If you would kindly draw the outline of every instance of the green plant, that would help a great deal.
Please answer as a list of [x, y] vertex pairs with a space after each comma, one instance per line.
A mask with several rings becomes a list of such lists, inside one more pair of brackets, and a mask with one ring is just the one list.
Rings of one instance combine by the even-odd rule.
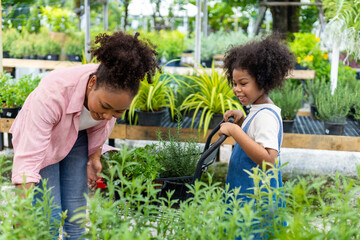
[[280, 90], [275, 90], [271, 92], [270, 93], [270, 97], [274, 103], [274, 104], [280, 108], [281, 108], [281, 116], [283, 120], [291, 120], [295, 119], [297, 113], [301, 107], [302, 106], [303, 94], [303, 90], [301, 85], [297, 85], [293, 84], [290, 80], [287, 80], [284, 85]]
[[44, 44], [44, 52], [46, 52], [48, 54], [58, 54], [58, 56], [61, 52], [61, 44], [55, 40], [54, 40], [50, 38], [48, 38]]
[[67, 40], [64, 46], [66, 54], [71, 55], [76, 55], [81, 56], [84, 48], [84, 43], [79, 41], [80, 40]]
[[330, 85], [323, 79], [316, 78], [311, 81], [307, 82], [305, 88], [309, 95], [310, 104], [315, 105], [317, 104], [317, 99], [319, 95], [321, 90], [326, 89], [330, 89]]
[[10, 51], [10, 55], [11, 55], [17, 58], [28, 57], [34, 52], [32, 43], [28, 40], [23, 39], [20, 39], [16, 40], [12, 43]]
[[2, 43], [3, 51], [7, 51], [9, 52], [11, 51], [11, 47], [15, 40], [19, 39], [20, 35], [18, 31], [14, 28], [10, 28], [3, 32], [2, 33]]
[[21, 78], [17, 80], [13, 79], [10, 74], [2, 73], [0, 76], [0, 98], [1, 106], [9, 108], [22, 106], [29, 94], [36, 88], [40, 81], [40, 77], [35, 77], [31, 75], [25, 75]]
[[161, 30], [157, 32], [152, 32], [144, 33], [139, 36], [142, 36], [150, 40], [153, 44], [157, 46], [156, 51], [158, 52], [158, 56], [156, 57], [160, 60], [163, 57], [165, 57], [167, 61], [180, 57], [182, 52], [186, 49], [186, 46], [184, 42], [185, 36], [184, 34], [178, 31], [167, 31]]
[[[238, 109], [244, 111], [240, 103], [236, 100], [231, 87], [228, 84], [223, 73], [219, 73], [215, 68], [213, 64], [210, 74], [209, 76], [204, 69], [200, 65], [200, 70], [194, 68], [194, 72], [196, 72], [197, 76], [186, 76], [190, 79], [198, 86], [199, 91], [188, 96], [181, 105], [180, 110], [188, 110], [195, 109], [194, 115], [192, 119], [191, 127], [193, 127], [197, 113], [202, 110], [200, 118], [199, 127], [199, 132], [203, 127], [204, 131], [204, 136], [206, 135], [210, 121], [215, 113], [220, 113], [224, 114], [226, 110]], [[180, 84], [185, 84], [186, 86], [191, 87], [184, 81]]]
[[162, 75], [158, 70], [151, 79], [152, 83], [150, 84], [145, 78], [141, 83], [140, 88], [138, 93], [133, 100], [131, 104], [129, 109], [130, 113], [130, 123], [133, 119], [135, 114], [135, 109], [142, 111], [153, 112], [161, 110], [161, 108], [170, 107], [172, 117], [174, 116], [175, 102], [174, 94], [170, 86], [171, 80], [170, 75], [166, 74]]
[[128, 178], [126, 179], [138, 178], [140, 177], [146, 181], [151, 181], [158, 177], [161, 166], [157, 160], [157, 156], [156, 145], [147, 145], [144, 147], [139, 147], [130, 149], [124, 144], [119, 151], [112, 152], [102, 155], [102, 159], [103, 165], [107, 165], [104, 168], [104, 173], [106, 176], [110, 176], [110, 169], [118, 165], [121, 172], [115, 172], [113, 177], [117, 179], [120, 174]]
[[174, 177], [178, 177], [193, 176], [199, 159], [201, 150], [195, 139], [189, 138], [182, 141], [180, 134], [180, 126], [179, 124], [176, 131], [173, 135], [169, 130], [168, 137], [165, 142], [159, 133], [158, 135], [159, 145], [157, 149], [158, 161], [163, 168], [160, 172], [160, 178]]
[[13, 156], [3, 155], [1, 156], [0, 157], [0, 182], [4, 182], [9, 183], [11, 182], [11, 172], [13, 160]]
[[349, 112], [351, 103], [351, 98], [352, 96], [348, 94], [349, 90], [345, 87], [337, 87], [333, 95], [331, 93], [329, 88], [324, 88], [319, 92], [316, 100], [316, 104], [320, 119], [326, 122], [339, 123], [345, 123], [346, 117]]

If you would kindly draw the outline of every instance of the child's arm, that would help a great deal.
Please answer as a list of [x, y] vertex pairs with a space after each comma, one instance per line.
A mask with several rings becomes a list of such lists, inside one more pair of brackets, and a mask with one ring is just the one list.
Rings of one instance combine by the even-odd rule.
[[260, 166], [262, 166], [262, 162], [265, 161], [274, 165], [278, 152], [276, 149], [265, 148], [253, 140], [242, 130], [240, 126], [230, 123], [226, 122], [222, 124], [221, 123], [221, 127], [219, 131], [219, 135], [225, 134], [225, 135], [233, 137], [234, 139], [244, 151], [254, 162]]

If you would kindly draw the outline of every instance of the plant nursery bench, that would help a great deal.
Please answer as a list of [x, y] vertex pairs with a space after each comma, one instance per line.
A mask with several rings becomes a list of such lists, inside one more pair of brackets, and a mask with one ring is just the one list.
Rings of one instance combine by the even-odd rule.
[[[326, 135], [310, 134], [288, 133], [284, 133], [283, 142], [282, 147], [287, 148], [317, 149], [322, 150], [334, 150], [341, 151], [360, 152], [360, 136], [340, 136]], [[157, 133], [159, 129], [163, 134], [162, 138], [166, 139], [169, 130], [175, 132], [177, 127], [159, 127], [137, 126], [121, 124], [116, 124], [110, 136], [110, 139], [135, 140], [157, 140], [158, 138]], [[180, 130], [182, 138], [194, 137], [199, 139], [199, 142], [204, 143], [206, 142], [207, 136], [203, 138], [203, 132], [198, 133], [198, 129], [182, 128]], [[8, 133], [14, 119], [4, 118], [0, 118], [0, 133]], [[223, 144], [234, 145], [235, 143], [232, 138], [227, 138]], [[3, 149], [3, 140], [1, 137], [0, 142], [0, 149]], [[212, 141], [215, 141], [220, 137], [214, 136]]]

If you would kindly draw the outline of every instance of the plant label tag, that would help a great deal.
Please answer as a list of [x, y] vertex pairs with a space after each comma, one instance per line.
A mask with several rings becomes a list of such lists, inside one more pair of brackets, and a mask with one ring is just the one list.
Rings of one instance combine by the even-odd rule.
[[7, 117], [11, 117], [12, 113], [11, 112], [7, 112], [6, 115]]

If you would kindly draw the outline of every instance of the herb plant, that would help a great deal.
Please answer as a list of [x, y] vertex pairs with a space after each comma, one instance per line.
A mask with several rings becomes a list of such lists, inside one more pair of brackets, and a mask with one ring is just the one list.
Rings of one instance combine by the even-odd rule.
[[270, 97], [274, 103], [274, 104], [280, 108], [281, 108], [281, 116], [283, 120], [291, 120], [295, 119], [297, 113], [301, 107], [302, 106], [303, 94], [303, 90], [301, 85], [297, 85], [293, 84], [290, 80], [287, 80], [284, 85], [282, 89], [270, 92]]
[[175, 177], [181, 177], [190, 176], [194, 175], [197, 164], [200, 157], [201, 151], [199, 146], [194, 139], [190, 138], [181, 141], [180, 130], [180, 126], [179, 124], [176, 131], [173, 135], [169, 130], [167, 142], [163, 139], [159, 133], [158, 135], [159, 145], [157, 151], [158, 156], [158, 160], [160, 164], [163, 168], [160, 172], [160, 178]]

